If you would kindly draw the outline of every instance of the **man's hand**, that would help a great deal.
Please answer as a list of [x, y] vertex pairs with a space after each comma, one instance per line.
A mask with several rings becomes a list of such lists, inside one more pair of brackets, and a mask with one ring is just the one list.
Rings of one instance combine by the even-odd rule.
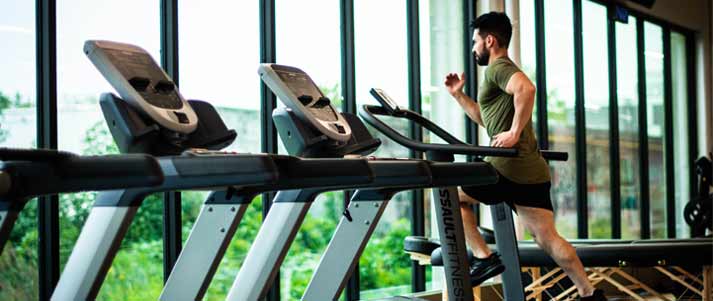
[[449, 73], [446, 78], [444, 83], [448, 91], [453, 97], [457, 97], [457, 95], [463, 93], [463, 88], [465, 84], [465, 73], [461, 73], [459, 78], [459, 75], [455, 73]]
[[512, 147], [517, 143], [519, 139], [519, 135], [512, 131], [506, 131], [500, 133], [493, 136], [492, 146], [495, 147], [499, 147], [508, 148]]
[[463, 92], [463, 88], [465, 84], [465, 73], [461, 73], [459, 78], [459, 75], [455, 73], [449, 73], [446, 78], [444, 83], [448, 91], [456, 101], [464, 110], [469, 117], [471, 119], [481, 126], [484, 126], [484, 124], [481, 117], [480, 108], [477, 102], [472, 99]]

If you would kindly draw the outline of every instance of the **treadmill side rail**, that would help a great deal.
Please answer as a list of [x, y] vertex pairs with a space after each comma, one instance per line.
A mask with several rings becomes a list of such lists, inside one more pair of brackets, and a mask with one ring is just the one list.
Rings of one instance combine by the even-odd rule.
[[[51, 299], [55, 301], [74, 300], [95, 300], [102, 283], [121, 242], [128, 230], [130, 223], [139, 207], [110, 207], [94, 206], [91, 211], [69, 258]], [[116, 191], [108, 191], [99, 193], [98, 199], [107, 198], [116, 198], [127, 195], [128, 190], [120, 190]]]
[[[275, 277], [288, 250], [317, 193], [306, 195], [304, 190], [287, 190], [278, 192], [268, 213], [257, 235], [244, 260], [247, 264], [242, 267], [234, 281], [226, 299], [232, 301], [259, 300], [267, 294], [271, 280]], [[306, 196], [305, 200], [300, 198]]]
[[495, 238], [498, 251], [501, 255], [502, 261], [506, 268], [502, 275], [502, 282], [504, 294], [504, 300], [525, 300], [525, 298], [519, 258], [519, 252], [515, 235], [514, 223], [510, 207], [504, 203], [500, 203], [490, 206], [494, 228]]
[[[357, 190], [347, 209], [350, 215], [349, 219], [342, 215], [331, 239], [316, 268], [301, 300], [337, 300], [357, 264], [391, 197], [393, 193], [386, 193], [379, 198], [378, 194], [370, 193], [363, 194], [364, 190]], [[360, 195], [365, 195], [363, 200]]]
[[[212, 279], [217, 268], [245, 212], [250, 203], [237, 203], [231, 204], [204, 204], [184, 246], [167, 280], [159, 299], [165, 301], [188, 300], [201, 300]], [[225, 198], [225, 191], [212, 193], [208, 198], [219, 197]]]
[[14, 224], [18, 217], [20, 211], [12, 210], [8, 209], [10, 208], [2, 208], [0, 211], [0, 253], [1, 255], [5, 245], [8, 240]]

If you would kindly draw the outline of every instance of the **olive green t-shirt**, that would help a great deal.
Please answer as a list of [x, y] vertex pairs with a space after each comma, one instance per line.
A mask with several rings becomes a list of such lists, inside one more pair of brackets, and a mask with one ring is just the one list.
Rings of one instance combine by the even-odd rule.
[[[521, 70], [508, 58], [502, 57], [497, 59], [486, 69], [483, 83], [481, 85], [478, 99], [480, 107], [482, 119], [490, 139], [496, 134], [510, 130], [515, 113], [514, 96], [509, 94], [505, 90], [511, 76]], [[518, 156], [510, 158], [506, 157], [486, 157], [486, 161], [491, 163], [499, 173], [514, 182], [522, 184], [531, 184], [544, 183], [550, 181], [549, 167], [539, 151], [532, 124], [531, 116], [529, 116], [528, 121], [522, 132], [518, 141], [514, 147], [518, 149]]]

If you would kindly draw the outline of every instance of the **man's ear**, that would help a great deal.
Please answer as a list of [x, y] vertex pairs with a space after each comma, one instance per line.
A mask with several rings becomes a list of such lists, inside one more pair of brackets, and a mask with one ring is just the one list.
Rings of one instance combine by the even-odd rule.
[[493, 36], [489, 34], [486, 37], [485, 41], [486, 43], [486, 48], [489, 48], [494, 46], [495, 40]]

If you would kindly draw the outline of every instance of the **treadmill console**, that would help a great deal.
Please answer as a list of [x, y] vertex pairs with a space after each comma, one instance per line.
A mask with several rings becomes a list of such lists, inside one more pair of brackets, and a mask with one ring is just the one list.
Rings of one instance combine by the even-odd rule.
[[133, 106], [140, 112], [145, 114], [164, 127], [182, 134], [189, 134], [195, 130], [199, 121], [195, 112], [179, 92], [176, 85], [163, 70], [144, 49], [133, 45], [101, 40], [90, 40], [85, 42], [84, 52], [101, 73], [117, 91], [121, 97]]
[[370, 90], [370, 94], [391, 114], [401, 111], [401, 109], [395, 101], [383, 90], [379, 88], [373, 88]]
[[345, 142], [349, 140], [352, 134], [350, 126], [340, 113], [336, 110], [329, 100], [321, 91], [310, 77], [305, 72], [298, 68], [288, 66], [273, 64], [261, 64], [258, 71], [261, 78], [270, 89], [276, 94], [278, 98], [302, 120], [310, 124], [320, 132], [328, 137], [337, 141]]

